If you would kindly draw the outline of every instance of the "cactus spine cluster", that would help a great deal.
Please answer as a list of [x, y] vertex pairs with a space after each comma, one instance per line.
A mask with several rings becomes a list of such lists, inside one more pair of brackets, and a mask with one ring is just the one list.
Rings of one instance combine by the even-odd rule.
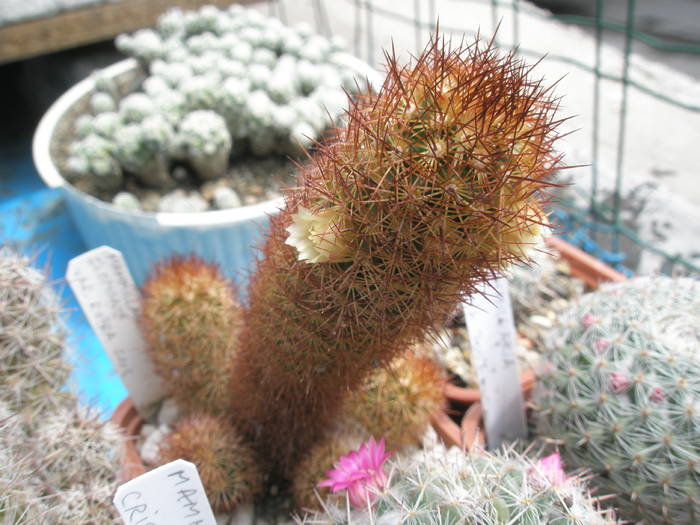
[[331, 500], [326, 501], [323, 511], [296, 520], [300, 524], [335, 525], [394, 525], [399, 523], [409, 525], [492, 525], [501, 524], [524, 525], [542, 524], [571, 525], [611, 525], [617, 523], [612, 515], [599, 510], [578, 479], [555, 480], [526, 457], [511, 450], [506, 450], [493, 455], [483, 452], [466, 455], [461, 450], [438, 447], [428, 452], [422, 452], [393, 461], [389, 485], [378, 497], [369, 509], [352, 510]]
[[29, 265], [29, 260], [3, 247], [0, 251], [0, 382], [4, 386], [0, 391], [0, 397], [14, 410], [33, 408], [38, 411], [53, 399], [51, 395], [65, 384], [70, 372], [70, 367], [64, 359], [65, 333], [60, 315], [62, 309], [58, 298], [51, 288], [46, 285], [46, 276]]
[[420, 443], [433, 415], [443, 407], [445, 401], [442, 392], [445, 380], [444, 370], [427, 352], [420, 350], [411, 350], [395, 358], [385, 367], [371, 373], [359, 389], [344, 399], [339, 418], [357, 423], [364, 428], [369, 436], [384, 437], [388, 450], [398, 450], [410, 445], [416, 445]]
[[241, 307], [236, 298], [231, 283], [222, 277], [218, 269], [194, 257], [172, 259], [157, 266], [143, 287], [142, 316], [143, 332], [157, 371], [165, 381], [171, 395], [185, 411], [196, 407], [210, 413], [222, 413], [228, 410], [229, 404], [232, 356], [240, 329], [241, 317]]
[[550, 335], [535, 399], [537, 430], [540, 435], [558, 443], [565, 461], [570, 467], [586, 469], [597, 475], [591, 480], [602, 492], [618, 495], [610, 504], [619, 508], [620, 518], [652, 524], [691, 524], [700, 521], [700, 357], [698, 350], [700, 339], [700, 284], [694, 280], [657, 277], [636, 279], [606, 287], [584, 297], [561, 316], [561, 321]]
[[192, 462], [196, 465], [206, 493], [215, 511], [224, 512], [232, 510], [240, 503], [250, 501], [262, 491], [265, 477], [252, 449], [240, 436], [236, 429], [222, 416], [215, 416], [204, 414], [195, 414], [180, 421], [173, 432], [168, 435], [160, 450], [161, 461], [165, 463], [181, 458]]
[[494, 275], [509, 263], [523, 259], [525, 249], [534, 242], [545, 219], [539, 200], [557, 160], [552, 153], [555, 103], [541, 85], [528, 78], [528, 68], [511, 55], [500, 59], [493, 48], [479, 44], [457, 49], [435, 38], [420, 57], [404, 68], [388, 55], [387, 80], [378, 93], [356, 99], [348, 113], [347, 126], [320, 148], [311, 165], [302, 169], [298, 189], [288, 195], [286, 206], [271, 222], [269, 235], [250, 285], [250, 305], [241, 334], [241, 350], [235, 355], [232, 412], [279, 469], [289, 469], [317, 438], [315, 429], [331, 422], [349, 391], [356, 390], [375, 366], [383, 366], [441, 322], [464, 294], [474, 292], [476, 283]]
[[100, 420], [97, 414], [79, 405], [74, 395], [63, 388], [71, 368], [64, 359], [65, 339], [60, 301], [47, 282], [43, 273], [31, 267], [29, 260], [7, 249], [0, 249], [0, 394], [0, 522], [14, 525], [81, 523], [113, 523], [117, 515], [110, 499], [115, 491], [121, 438], [116, 429]]

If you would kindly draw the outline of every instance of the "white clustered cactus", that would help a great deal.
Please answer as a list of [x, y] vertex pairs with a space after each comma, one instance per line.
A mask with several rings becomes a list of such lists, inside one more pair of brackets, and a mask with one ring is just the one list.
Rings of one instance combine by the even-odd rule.
[[[209, 6], [188, 13], [175, 8], [161, 16], [154, 29], [144, 29], [117, 37], [116, 44], [121, 51], [138, 59], [147, 74], [140, 89], [125, 96], [117, 82], [100, 73], [94, 74], [95, 92], [88, 101], [89, 114], [76, 119], [76, 133], [81, 139], [72, 149], [67, 163], [72, 180], [95, 180], [97, 192], [115, 194], [126, 189], [132, 175], [147, 186], [166, 192], [172, 185], [173, 179], [168, 172], [184, 162], [189, 162], [202, 180], [225, 176], [231, 145], [231, 139], [238, 141], [235, 155], [297, 155], [316, 140], [327, 127], [338, 122], [347, 101], [344, 89], [355, 91], [357, 87], [341, 41], [314, 34], [307, 23], [291, 28], [283, 26], [279, 20], [266, 17], [258, 12], [235, 5], [224, 10]], [[216, 112], [224, 120], [227, 136], [217, 126], [213, 141], [200, 139], [187, 116], [200, 110]], [[217, 154], [211, 152], [213, 145], [225, 148]], [[144, 122], [157, 116], [158, 124]], [[183, 136], [186, 144], [186, 155], [182, 151]], [[157, 132], [155, 138], [146, 136], [151, 131]]]
[[232, 146], [232, 139], [226, 125], [226, 120], [213, 111], [201, 110], [191, 112], [186, 115], [180, 125], [177, 140], [179, 145], [185, 156], [202, 179], [207, 180], [215, 179], [225, 172]]
[[116, 144], [114, 155], [124, 167], [138, 177], [145, 185], [162, 188], [172, 185], [172, 179], [169, 173], [169, 156], [175, 134], [171, 125], [162, 115], [155, 114], [149, 116], [138, 123], [124, 125], [116, 131], [114, 139]]
[[97, 189], [103, 191], [112, 191], [121, 187], [123, 180], [123, 172], [121, 166], [114, 156], [114, 143], [92, 132], [81, 140], [72, 144], [70, 150], [70, 156], [68, 162], [69, 169], [77, 171], [76, 175], [83, 176], [87, 174], [92, 175], [94, 184]]

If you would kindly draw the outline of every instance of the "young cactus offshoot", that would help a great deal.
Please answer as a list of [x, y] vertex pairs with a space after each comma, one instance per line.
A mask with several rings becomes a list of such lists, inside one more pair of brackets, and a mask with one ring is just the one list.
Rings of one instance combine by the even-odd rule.
[[378, 93], [356, 98], [347, 114], [347, 126], [322, 145], [310, 166], [302, 168], [298, 188], [289, 194], [285, 208], [273, 219], [263, 255], [251, 280], [250, 303], [233, 369], [233, 413], [277, 467], [288, 470], [316, 439], [316, 428], [331, 422], [349, 391], [355, 390], [376, 366], [383, 366], [445, 319], [464, 293], [473, 293], [478, 282], [491, 278], [511, 262], [523, 260], [547, 223], [541, 200], [558, 159], [553, 152], [556, 104], [547, 88], [529, 78], [530, 69], [511, 54], [501, 58], [489, 44], [455, 47], [436, 36], [418, 59], [402, 67], [393, 56], [387, 56], [387, 78]]
[[195, 257], [171, 259], [156, 267], [143, 287], [144, 297], [142, 303], [142, 327], [156, 370], [162, 377], [177, 403], [188, 411], [200, 409], [210, 413], [227, 412], [230, 393], [228, 388], [230, 379], [232, 353], [235, 349], [241, 321], [241, 306], [237, 301], [231, 283], [222, 277], [217, 268]]

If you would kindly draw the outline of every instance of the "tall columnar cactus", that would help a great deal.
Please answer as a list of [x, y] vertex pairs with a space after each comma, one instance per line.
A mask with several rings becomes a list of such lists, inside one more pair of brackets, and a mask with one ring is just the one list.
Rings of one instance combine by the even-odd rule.
[[566, 463], [573, 468], [583, 468], [597, 474], [591, 481], [604, 492], [618, 495], [611, 503], [620, 509], [621, 518], [645, 523], [682, 525], [700, 521], [700, 341], [700, 283], [692, 280], [657, 277], [637, 279], [609, 286], [586, 296], [564, 313], [550, 337], [535, 400], [538, 433], [559, 443]]
[[375, 495], [373, 504], [367, 509], [352, 509], [346, 504], [339, 505], [333, 500], [326, 501], [324, 511], [297, 519], [298, 524], [338, 525], [351, 524], [395, 525], [399, 523], [410, 525], [460, 525], [464, 524], [485, 525], [507, 524], [512, 525], [550, 524], [563, 525], [611, 525], [616, 523], [613, 516], [598, 509], [596, 503], [586, 492], [579, 479], [565, 477], [562, 472], [551, 468], [543, 461], [535, 463], [526, 457], [512, 451], [505, 451], [492, 455], [484, 452], [466, 455], [455, 447], [447, 451], [439, 447], [433, 450], [398, 459], [386, 471], [392, 475], [387, 488]]
[[529, 68], [511, 55], [502, 58], [489, 46], [475, 45], [456, 49], [436, 38], [419, 58], [405, 68], [389, 55], [386, 81], [378, 93], [359, 98], [348, 112], [347, 127], [320, 148], [311, 166], [302, 169], [298, 189], [288, 195], [286, 206], [271, 222], [269, 235], [250, 287], [250, 304], [234, 369], [233, 411], [277, 466], [287, 467], [316, 440], [316, 427], [330, 422], [349, 390], [355, 390], [374, 367], [384, 365], [444, 319], [464, 293], [474, 293], [476, 284], [500, 271], [508, 263], [525, 258], [525, 249], [535, 242], [546, 219], [539, 200], [557, 160], [552, 152], [555, 103], [546, 89], [528, 77]]
[[156, 267], [143, 288], [142, 317], [143, 331], [157, 372], [163, 377], [170, 392], [180, 406], [187, 410], [194, 408], [211, 413], [219, 413], [227, 411], [229, 403], [232, 356], [240, 329], [241, 307], [237, 301], [231, 283], [222, 277], [217, 268], [194, 257], [172, 259]]

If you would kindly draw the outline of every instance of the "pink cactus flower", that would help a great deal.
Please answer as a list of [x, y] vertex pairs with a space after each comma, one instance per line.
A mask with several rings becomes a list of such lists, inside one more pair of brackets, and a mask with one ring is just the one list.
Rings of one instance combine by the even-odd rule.
[[596, 317], [589, 313], [583, 315], [582, 320], [583, 325], [585, 329], [586, 329], [590, 328], [596, 321]]
[[341, 456], [332, 469], [325, 474], [329, 478], [318, 483], [317, 487], [330, 487], [333, 493], [347, 489], [350, 503], [357, 508], [366, 508], [368, 501], [372, 503], [376, 498], [376, 494], [384, 489], [388, 480], [387, 475], [383, 468], [383, 464], [393, 452], [385, 452], [385, 441], [382, 437], [378, 443], [371, 437], [368, 443], [362, 444], [358, 450], [352, 451], [346, 456]]
[[604, 339], [598, 339], [595, 343], [595, 348], [598, 353], [602, 353], [609, 345], [610, 343], [608, 340]]
[[559, 452], [556, 452], [548, 456], [537, 461], [535, 467], [538, 473], [553, 485], [560, 485], [564, 483], [569, 479], [564, 472], [563, 465]]
[[654, 387], [656, 388], [653, 388], [649, 396], [651, 401], [656, 402], [660, 402], [664, 400], [666, 396], [664, 390], [659, 387]]
[[612, 392], [616, 394], [620, 394], [625, 392], [630, 388], [631, 383], [630, 379], [625, 375], [621, 373], [616, 372], [611, 375], [609, 381], [609, 387]]

